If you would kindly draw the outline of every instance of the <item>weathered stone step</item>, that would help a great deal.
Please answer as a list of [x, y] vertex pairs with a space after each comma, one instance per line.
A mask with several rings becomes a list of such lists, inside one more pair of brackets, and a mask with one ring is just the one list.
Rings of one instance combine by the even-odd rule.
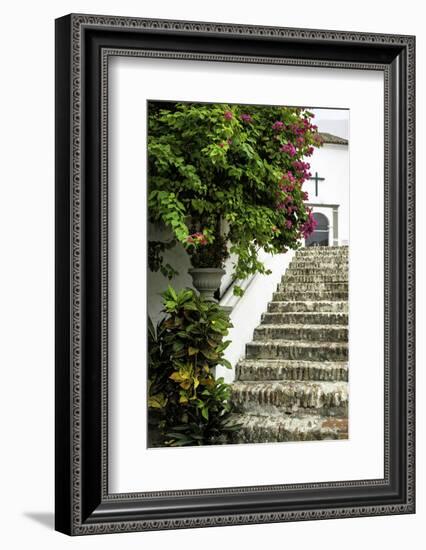
[[348, 357], [348, 346], [346, 342], [325, 342], [303, 341], [275, 340], [268, 341], [257, 341], [246, 343], [246, 359], [288, 359], [314, 361], [347, 361]]
[[268, 325], [271, 324], [291, 324], [289, 323], [311, 325], [315, 324], [324, 325], [348, 325], [348, 313], [318, 312], [300, 312], [284, 313], [276, 312], [274, 313], [266, 313], [262, 315], [262, 324]]
[[281, 313], [288, 312], [348, 312], [348, 301], [328, 301], [310, 300], [293, 301], [282, 300], [276, 301], [269, 302], [267, 307], [268, 313], [272, 313], [279, 312]]
[[243, 359], [236, 365], [236, 379], [240, 381], [255, 381], [274, 380], [278, 381], [295, 380], [344, 381], [348, 381], [348, 366], [346, 362], [325, 362], [303, 361], [281, 360], [256, 360]]
[[299, 284], [302, 283], [310, 283], [314, 284], [321, 283], [329, 283], [333, 284], [338, 283], [348, 283], [348, 273], [335, 272], [334, 270], [327, 274], [314, 272], [311, 274], [300, 274], [299, 271], [289, 272], [289, 271], [282, 277], [281, 282], [284, 285], [291, 283]]
[[304, 441], [335, 439], [348, 439], [348, 418], [330, 417], [315, 415], [286, 415], [264, 416], [245, 414], [233, 415], [232, 422], [239, 425], [239, 429], [233, 433], [233, 443], [257, 443], [280, 442]]
[[260, 325], [254, 331], [254, 341], [284, 340], [309, 341], [340, 342], [347, 342], [348, 338], [348, 330], [347, 326], [337, 325], [305, 325], [287, 324], [285, 325], [279, 324], [277, 325]]
[[349, 253], [349, 246], [337, 246], [335, 247], [309, 247], [299, 248], [296, 252], [296, 256], [313, 255], [343, 255]]
[[348, 291], [341, 291], [337, 290], [331, 291], [299, 291], [287, 290], [284, 292], [280, 291], [273, 294], [273, 301], [329, 301], [336, 300], [340, 301], [344, 300], [348, 300]]
[[316, 271], [321, 270], [328, 270], [332, 269], [336, 270], [347, 270], [349, 265], [347, 260], [339, 260], [327, 261], [303, 259], [296, 260], [292, 260], [289, 266], [289, 269], [294, 270], [304, 269], [308, 269]]
[[308, 267], [302, 268], [295, 268], [290, 264], [286, 272], [282, 277], [283, 280], [287, 275], [292, 277], [297, 276], [328, 276], [335, 275], [348, 277], [348, 269], [339, 267], [337, 270], [335, 265], [329, 267], [325, 266], [317, 268]]
[[306, 283], [298, 282], [287, 282], [284, 284], [282, 283], [278, 285], [278, 292], [294, 291], [298, 292], [327, 291], [344, 291], [348, 292], [348, 282], [310, 282]]
[[315, 411], [316, 414], [331, 416], [342, 416], [347, 414], [348, 404], [348, 387], [347, 382], [288, 381], [282, 382], [236, 382], [232, 387], [231, 399], [236, 412], [266, 415]]

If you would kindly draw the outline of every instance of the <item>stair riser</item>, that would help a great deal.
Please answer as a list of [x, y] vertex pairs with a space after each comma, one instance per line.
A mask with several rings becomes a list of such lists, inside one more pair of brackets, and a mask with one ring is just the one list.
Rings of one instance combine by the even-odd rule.
[[294, 269], [290, 266], [282, 277], [282, 281], [283, 280], [288, 277], [294, 278], [297, 277], [309, 277], [313, 276], [328, 277], [332, 276], [343, 277], [341, 276], [348, 278], [348, 269], [336, 269], [335, 267], [329, 268], [317, 268], [319, 269], [306, 268]]
[[325, 325], [348, 325], [348, 315], [345, 313], [333, 313], [329, 312], [325, 313], [315, 313], [301, 312], [299, 313], [265, 313], [262, 317], [262, 324], [268, 325], [269, 324], [306, 324], [310, 325], [314, 324]]
[[346, 419], [330, 418], [325, 419], [320, 422], [315, 422], [314, 426], [309, 426], [303, 419], [295, 419], [290, 426], [280, 422], [275, 418], [262, 418], [246, 416], [235, 417], [235, 423], [244, 422], [240, 429], [233, 434], [233, 443], [257, 443], [280, 442], [305, 441], [342, 439], [348, 439], [348, 423]]
[[254, 341], [279, 339], [284, 340], [313, 341], [336, 342], [347, 342], [348, 338], [348, 331], [347, 327], [341, 327], [337, 328], [333, 327], [320, 326], [313, 328], [302, 327], [304, 328], [288, 327], [284, 328], [280, 327], [268, 327], [268, 325], [262, 325], [254, 330]]
[[337, 392], [324, 395], [312, 393], [313, 394], [296, 394], [293, 392], [281, 392], [264, 390], [257, 392], [240, 393], [234, 390], [232, 394], [232, 401], [235, 412], [265, 415], [277, 415], [293, 413], [293, 414], [302, 413], [313, 412], [317, 414], [329, 416], [347, 416], [348, 406], [347, 394], [343, 392]]
[[339, 283], [348, 283], [348, 275], [337, 274], [331, 271], [330, 274], [321, 274], [315, 273], [307, 275], [302, 275], [297, 272], [294, 272], [298, 274], [287, 273], [283, 276], [281, 280], [281, 284], [285, 285], [287, 284], [314, 283], [330, 283], [334, 284]]
[[236, 379], [239, 381], [333, 381], [348, 381], [348, 371], [347, 367], [310, 367], [306, 366], [302, 367], [296, 367], [273, 365], [275, 366], [260, 366], [239, 364], [236, 369]]
[[296, 252], [296, 257], [315, 256], [329, 256], [333, 255], [340, 256], [349, 255], [349, 247], [340, 247], [336, 248], [330, 247], [314, 248], [309, 247], [300, 249]]
[[315, 261], [317, 260], [309, 261], [295, 261], [293, 260], [290, 264], [288, 269], [292, 271], [306, 270], [315, 271], [328, 271], [337, 269], [343, 271], [348, 271], [348, 261]]
[[289, 291], [300, 292], [315, 292], [330, 291], [332, 292], [337, 291], [341, 292], [343, 291], [348, 292], [348, 282], [317, 282], [304, 283], [292, 282], [287, 282], [287, 283], [278, 285], [278, 292], [285, 292]]
[[317, 346], [313, 346], [307, 345], [303, 346], [297, 345], [297, 343], [285, 345], [271, 343], [266, 345], [259, 342], [251, 342], [246, 345], [246, 357], [249, 359], [280, 359], [294, 360], [317, 361], [347, 361], [348, 357], [348, 349], [346, 345], [335, 346], [331, 345]]
[[297, 313], [306, 312], [339, 312], [348, 313], [348, 301], [277, 301], [268, 303], [268, 313], [289, 313], [293, 312]]
[[303, 261], [316, 261], [320, 262], [324, 261], [328, 262], [339, 261], [349, 261], [349, 254], [345, 253], [346, 254], [332, 253], [326, 254], [297, 254], [293, 257], [292, 262]]
[[331, 301], [335, 300], [339, 301], [348, 300], [348, 292], [335, 290], [336, 291], [317, 291], [313, 292], [305, 291], [295, 291], [287, 290], [284, 292], [277, 292], [273, 294], [273, 301], [301, 301], [305, 300], [310, 301]]

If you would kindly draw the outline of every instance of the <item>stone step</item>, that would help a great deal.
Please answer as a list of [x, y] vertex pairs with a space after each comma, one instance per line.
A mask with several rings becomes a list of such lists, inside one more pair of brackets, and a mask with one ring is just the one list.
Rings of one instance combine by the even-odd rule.
[[264, 382], [251, 381], [249, 382], [237, 382], [232, 386], [231, 399], [235, 412], [268, 415], [273, 415], [285, 413], [312, 412], [313, 410], [317, 414], [329, 416], [342, 416], [347, 414], [348, 406], [348, 382], [289, 381], [279, 382], [278, 381]]
[[349, 246], [337, 246], [335, 247], [309, 247], [299, 248], [296, 252], [296, 256], [309, 255], [336, 255], [334, 254], [340, 255], [349, 254]]
[[284, 292], [280, 291], [273, 294], [273, 301], [327, 301], [338, 300], [336, 301], [348, 300], [348, 291], [342, 291], [338, 290], [330, 291], [299, 291], [287, 290]]
[[239, 361], [236, 367], [236, 380], [243, 381], [251, 381], [274, 380], [278, 381], [295, 380], [344, 381], [348, 381], [348, 364], [345, 362], [322, 362], [308, 361], [276, 360], [254, 360], [244, 359]]
[[299, 259], [297, 260], [292, 260], [288, 268], [292, 270], [306, 269], [315, 270], [328, 270], [332, 269], [337, 270], [348, 270], [349, 263], [345, 260], [339, 261], [334, 260], [332, 261], [327, 261], [303, 259]]
[[284, 284], [282, 283], [278, 285], [278, 292], [285, 292], [290, 291], [301, 292], [324, 291], [344, 291], [348, 292], [348, 282], [310, 282], [304, 283], [300, 282], [287, 282]]
[[283, 280], [287, 276], [291, 277], [316, 276], [331, 276], [335, 275], [348, 277], [348, 269], [339, 267], [337, 270], [335, 265], [329, 267], [325, 266], [316, 268], [309, 267], [297, 268], [292, 268], [291, 263], [286, 272], [282, 277]]
[[256, 341], [246, 344], [246, 359], [280, 359], [318, 361], [347, 361], [348, 357], [348, 346], [346, 342], [326, 342], [304, 341], [274, 340], [267, 341]]
[[332, 312], [299, 312], [285, 313], [275, 312], [273, 313], [264, 313], [262, 316], [262, 324], [268, 325], [271, 324], [288, 324], [293, 323], [297, 325], [311, 325], [315, 324], [324, 325], [348, 325], [348, 314], [340, 312], [336, 313]]
[[337, 325], [301, 325], [292, 324], [264, 325], [262, 324], [255, 328], [253, 337], [254, 341], [286, 340], [301, 341], [348, 342], [348, 330], [347, 326]]
[[264, 416], [245, 414], [237, 414], [232, 417], [232, 422], [239, 425], [239, 429], [233, 433], [233, 443], [257, 443], [280, 442], [303, 441], [339, 439], [348, 439], [348, 418], [331, 417], [316, 415], [286, 415]]
[[335, 270], [331, 270], [329, 274], [319, 273], [314, 272], [311, 274], [300, 274], [299, 271], [289, 272], [289, 271], [282, 277], [281, 282], [284, 286], [291, 283], [298, 284], [302, 283], [306, 284], [309, 283], [313, 284], [322, 283], [329, 283], [333, 284], [338, 283], [348, 283], [348, 274], [346, 273], [336, 272]]
[[307, 301], [303, 300], [299, 301], [293, 301], [281, 300], [279, 301], [273, 301], [268, 303], [267, 309], [268, 313], [273, 313], [277, 312], [281, 313], [292, 312], [343, 312], [348, 313], [348, 300], [342, 301], [321, 301], [317, 300], [313, 301]]
[[308, 251], [302, 251], [298, 250], [292, 259], [304, 259], [302, 258], [313, 259], [317, 258], [322, 259], [337, 259], [341, 258], [344, 259], [348, 259], [349, 255], [348, 251], [336, 250], [329, 251], [323, 252], [316, 251], [312, 252]]

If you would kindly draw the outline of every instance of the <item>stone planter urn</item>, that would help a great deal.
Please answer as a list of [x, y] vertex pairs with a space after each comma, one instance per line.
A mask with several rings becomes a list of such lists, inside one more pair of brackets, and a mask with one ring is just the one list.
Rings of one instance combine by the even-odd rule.
[[188, 271], [192, 278], [193, 284], [196, 289], [205, 300], [212, 301], [216, 301], [214, 297], [214, 293], [220, 286], [221, 280], [226, 271], [221, 268], [190, 268]]

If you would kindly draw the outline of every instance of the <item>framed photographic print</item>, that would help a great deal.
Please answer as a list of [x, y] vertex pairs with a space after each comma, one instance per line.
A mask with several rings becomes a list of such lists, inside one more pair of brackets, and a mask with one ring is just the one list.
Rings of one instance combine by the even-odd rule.
[[56, 20], [56, 530], [73, 535], [414, 513], [414, 141], [415, 137], [414, 36], [405, 36], [72, 14]]

